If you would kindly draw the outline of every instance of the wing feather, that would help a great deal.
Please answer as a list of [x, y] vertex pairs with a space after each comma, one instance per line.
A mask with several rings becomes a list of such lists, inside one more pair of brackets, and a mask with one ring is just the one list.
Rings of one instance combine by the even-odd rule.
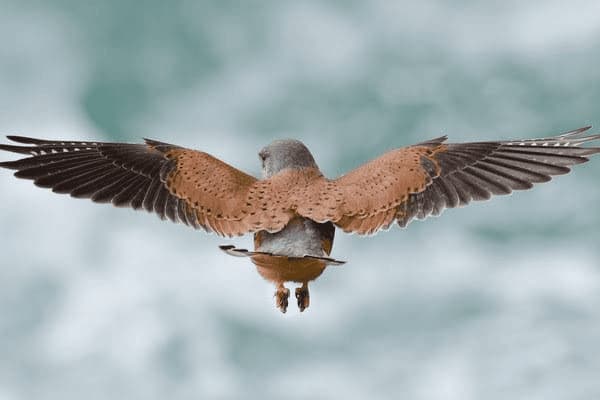
[[[440, 166], [440, 173], [436, 176], [431, 176], [433, 182], [421, 193], [413, 193], [399, 209], [409, 211], [398, 214], [398, 223], [405, 227], [414, 217], [423, 218], [429, 215], [439, 215], [443, 209], [463, 206], [475, 200], [487, 200], [493, 195], [504, 195], [516, 190], [530, 189], [536, 183], [548, 182], [554, 176], [568, 173], [571, 166], [587, 162], [589, 156], [600, 152], [600, 147], [578, 147], [583, 144], [600, 139], [600, 135], [584, 135], [591, 127], [586, 127], [548, 138], [506, 141], [452, 144], [442, 146], [431, 154], [430, 160]], [[429, 213], [428, 196], [434, 199], [435, 206]], [[420, 214], [409, 212], [415, 208], [422, 210]]]
[[[275, 213], [267, 207], [257, 213], [255, 201], [246, 206], [249, 191], [256, 190], [256, 179], [205, 153], [153, 140], [146, 139], [144, 144], [140, 144], [47, 140], [16, 136], [7, 137], [20, 145], [0, 144], [0, 149], [29, 156], [18, 160], [2, 162], [0, 167], [16, 170], [14, 175], [20, 178], [33, 180], [36, 185], [79, 198], [88, 198], [97, 203], [110, 203], [115, 206], [142, 209], [157, 214], [160, 218], [183, 223], [190, 226], [214, 231], [222, 235], [237, 235], [262, 228], [281, 229], [288, 222], [289, 211]], [[255, 216], [253, 225], [249, 225], [246, 217], [251, 211]], [[268, 202], [268, 196], [264, 193], [262, 202]]]
[[259, 180], [206, 153], [148, 139], [142, 144], [54, 141], [14, 136], [7, 137], [20, 145], [0, 145], [0, 149], [29, 156], [20, 160], [1, 162], [0, 167], [16, 170], [16, 177], [33, 180], [36, 185], [73, 196], [156, 213], [159, 217], [228, 236], [238, 235], [262, 230], [272, 232], [279, 231], [293, 218], [299, 215], [321, 223], [330, 221], [347, 232], [370, 234], [389, 227], [395, 219], [400, 226], [405, 226], [413, 219], [442, 214], [443, 209], [466, 205], [471, 202], [530, 188], [536, 183], [549, 181], [552, 176], [568, 173], [571, 166], [588, 161], [588, 157], [599, 152], [600, 147], [580, 147], [586, 143], [600, 139], [600, 135], [587, 135], [588, 126], [549, 138], [452, 144], [446, 142], [445, 136], [391, 151], [336, 179], [326, 179], [317, 168], [286, 169], [266, 180]]
[[[8, 136], [8, 139], [23, 145], [12, 145], [0, 144], [0, 149], [30, 156], [17, 160], [0, 163], [0, 167], [16, 170], [15, 177], [33, 180], [36, 185], [51, 189], [55, 192], [67, 194], [77, 198], [88, 198], [99, 203], [111, 203], [116, 206], [137, 209], [143, 208], [156, 213], [162, 218], [167, 217], [174, 221], [180, 221], [194, 227], [198, 227], [194, 213], [188, 207], [180, 206], [179, 199], [169, 192], [164, 182], [166, 178], [172, 171], [174, 163], [166, 155], [149, 144], [135, 144], [46, 140], [18, 136]], [[162, 149], [172, 150], [179, 147], [155, 142]]]
[[[347, 232], [370, 234], [390, 225], [385, 217], [387, 210], [392, 210], [399, 225], [404, 227], [414, 218], [423, 219], [431, 215], [440, 215], [444, 209], [467, 205], [471, 202], [490, 199], [494, 195], [508, 194], [515, 190], [530, 189], [535, 183], [548, 182], [552, 176], [568, 173], [571, 166], [588, 161], [589, 156], [600, 152], [599, 147], [579, 147], [583, 144], [600, 139], [600, 135], [586, 135], [589, 126], [549, 138], [506, 141], [464, 143], [454, 144], [445, 142], [446, 136], [389, 152], [332, 182], [335, 189], [327, 188], [327, 193], [341, 193], [339, 204], [331, 213], [333, 217], [317, 220], [321, 222], [330, 220]], [[315, 196], [305, 197], [305, 207], [298, 210], [301, 215], [315, 219], [318, 215], [314, 212]]]

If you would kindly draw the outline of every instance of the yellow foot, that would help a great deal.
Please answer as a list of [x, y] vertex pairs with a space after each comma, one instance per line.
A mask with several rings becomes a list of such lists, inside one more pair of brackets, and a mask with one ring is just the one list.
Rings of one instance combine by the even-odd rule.
[[280, 309], [282, 313], [286, 313], [288, 305], [288, 299], [290, 295], [290, 291], [282, 285], [279, 285], [275, 293], [276, 302], [276, 306]]
[[310, 297], [308, 287], [307, 283], [306, 285], [305, 283], [302, 287], [296, 288], [295, 293], [299, 310], [302, 312], [307, 308], [309, 307], [310, 301]]

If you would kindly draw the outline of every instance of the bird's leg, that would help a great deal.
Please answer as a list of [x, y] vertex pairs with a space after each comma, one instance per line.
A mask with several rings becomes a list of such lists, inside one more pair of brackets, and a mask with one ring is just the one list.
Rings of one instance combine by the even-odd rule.
[[276, 306], [280, 309], [282, 313], [286, 313], [288, 305], [288, 300], [290, 293], [289, 289], [285, 288], [283, 282], [282, 282], [277, 285], [277, 289], [275, 293], [276, 301]]
[[298, 309], [299, 307], [300, 312], [302, 312], [308, 307], [310, 303], [310, 299], [308, 287], [308, 283], [304, 281], [303, 285], [295, 290], [295, 295], [297, 299]]

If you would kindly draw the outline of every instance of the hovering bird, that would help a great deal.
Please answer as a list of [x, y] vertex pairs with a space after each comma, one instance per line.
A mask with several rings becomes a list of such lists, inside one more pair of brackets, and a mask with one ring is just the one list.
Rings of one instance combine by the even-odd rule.
[[330, 257], [336, 227], [348, 233], [371, 234], [389, 227], [395, 222], [403, 228], [414, 218], [423, 219], [430, 215], [439, 215], [443, 209], [466, 205], [472, 200], [486, 200], [493, 196], [531, 188], [536, 183], [549, 181], [552, 175], [568, 174], [570, 166], [588, 161], [587, 157], [600, 152], [600, 147], [579, 147], [585, 143], [600, 139], [600, 135], [587, 135], [589, 126], [548, 138], [511, 141], [494, 141], [452, 144], [445, 136], [390, 151], [336, 179], [328, 179], [321, 172], [308, 148], [298, 140], [276, 140], [258, 152], [262, 165], [262, 179], [255, 178], [206, 153], [148, 139], [142, 144], [60, 141], [8, 136], [10, 140], [22, 145], [0, 144], [0, 149], [29, 156], [18, 160], [2, 162], [0, 167], [16, 170], [15, 177], [33, 180], [36, 185], [77, 198], [89, 198], [96, 202], [154, 212], [161, 218], [229, 237], [254, 233], [254, 252], [228, 245], [219, 247], [230, 255], [250, 258], [262, 276], [276, 285], [276, 305], [283, 313], [287, 310], [290, 291], [284, 284], [289, 281], [301, 284], [294, 292], [301, 312], [310, 305], [308, 283], [319, 277], [328, 266], [345, 263]]

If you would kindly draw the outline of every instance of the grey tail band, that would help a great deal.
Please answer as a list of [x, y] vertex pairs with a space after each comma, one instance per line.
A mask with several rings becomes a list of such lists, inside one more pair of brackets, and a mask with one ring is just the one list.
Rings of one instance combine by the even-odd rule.
[[283, 255], [279, 255], [267, 252], [262, 252], [250, 251], [246, 249], [239, 249], [232, 245], [222, 245], [218, 247], [226, 253], [232, 256], [239, 257], [251, 257], [255, 255], [264, 255], [274, 257], [285, 257], [291, 259], [309, 259], [320, 260], [324, 262], [328, 265], [334, 265], [338, 266], [346, 263], [346, 261], [337, 260], [332, 258], [307, 255], [300, 257], [290, 257]]

